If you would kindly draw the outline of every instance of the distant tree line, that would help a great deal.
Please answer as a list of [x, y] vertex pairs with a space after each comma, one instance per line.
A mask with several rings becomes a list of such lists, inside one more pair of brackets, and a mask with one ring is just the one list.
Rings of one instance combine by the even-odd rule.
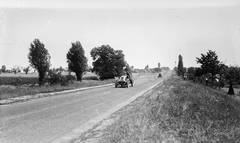
[[229, 86], [228, 94], [232, 95], [236, 94], [234, 92], [233, 85], [240, 85], [240, 67], [236, 66], [228, 66], [226, 65], [222, 62], [218, 60], [217, 52], [210, 50], [205, 54], [201, 54], [201, 56], [196, 58], [196, 62], [201, 65], [199, 66], [201, 67], [191, 67], [187, 68], [183, 67], [183, 59], [181, 55], [179, 55], [179, 58], [178, 67], [174, 69], [177, 71], [178, 75], [183, 77], [183, 78], [187, 77], [189, 79], [194, 81], [198, 80], [206, 85], [222, 87], [226, 84], [230, 85]]

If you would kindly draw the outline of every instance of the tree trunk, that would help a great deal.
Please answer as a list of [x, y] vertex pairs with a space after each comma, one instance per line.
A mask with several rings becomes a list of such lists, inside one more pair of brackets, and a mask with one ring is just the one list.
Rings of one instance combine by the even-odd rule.
[[80, 72], [76, 72], [77, 80], [78, 81], [80, 81], [81, 83], [82, 79], [82, 73]]
[[230, 82], [230, 84], [228, 92], [229, 95], [235, 95], [232, 82]]
[[213, 84], [215, 79], [214, 80], [214, 75], [212, 73], [212, 78], [211, 85], [213, 88]]
[[44, 84], [44, 80], [46, 73], [47, 72], [39, 72], [39, 86], [42, 86]]

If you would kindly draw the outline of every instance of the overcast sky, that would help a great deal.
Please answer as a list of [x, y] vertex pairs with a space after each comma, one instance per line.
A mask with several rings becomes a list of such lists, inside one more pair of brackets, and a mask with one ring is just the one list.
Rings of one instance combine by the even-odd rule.
[[109, 45], [116, 50], [123, 50], [127, 62], [132, 66], [139, 68], [144, 68], [147, 64], [151, 67], [157, 67], [158, 61], [163, 66], [167, 66], [173, 68], [178, 60], [178, 55], [181, 54], [183, 58], [184, 67], [199, 66], [196, 62], [196, 57], [200, 57], [202, 52], [205, 54], [209, 49], [217, 52], [219, 60], [225, 62], [226, 65], [240, 65], [240, 0], [147, 0], [123, 0], [119, 1], [111, 0], [14, 0], [0, 0], [0, 66], [5, 65], [10, 68], [16, 65], [23, 66], [28, 66], [29, 64], [27, 57], [31, 42], [37, 38], [43, 43], [48, 50], [51, 56], [51, 63], [52, 67], [67, 67], [66, 58], [66, 54], [71, 46], [72, 42], [80, 41], [85, 51], [88, 61], [88, 65], [92, 66], [92, 59], [90, 55], [91, 49], [103, 45]]

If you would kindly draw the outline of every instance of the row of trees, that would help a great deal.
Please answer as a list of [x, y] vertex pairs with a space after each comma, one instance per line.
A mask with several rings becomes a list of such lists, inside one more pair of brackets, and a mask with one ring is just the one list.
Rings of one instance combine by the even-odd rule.
[[200, 67], [196, 67], [184, 68], [183, 65], [183, 59], [181, 55], [179, 55], [179, 57], [178, 68], [176, 69], [179, 76], [183, 76], [187, 74], [188, 78], [190, 79], [201, 78], [205, 78], [206, 84], [208, 84], [208, 81], [213, 87], [215, 80], [218, 84], [218, 86], [224, 86], [225, 82], [229, 84], [229, 89], [228, 94], [234, 95], [233, 85], [235, 84], [239, 84], [240, 86], [240, 68], [236, 66], [227, 66], [222, 62], [218, 60], [217, 52], [210, 50], [205, 54], [201, 54], [201, 57], [197, 57], [196, 60], [197, 63], [200, 64]]
[[[128, 66], [127, 62], [125, 61], [125, 57], [122, 50], [115, 50], [108, 45], [103, 45], [100, 47], [96, 47], [92, 49], [90, 54], [93, 59], [93, 67], [92, 72], [95, 72], [100, 78], [101, 79], [105, 79], [114, 78], [114, 76], [119, 76], [123, 74], [124, 72], [124, 67]], [[47, 76], [46, 75], [50, 68], [50, 61], [51, 57], [48, 51], [45, 47], [43, 43], [41, 43], [39, 39], [35, 39], [31, 44], [30, 47], [28, 57], [30, 65], [35, 69], [36, 69], [39, 74], [39, 83], [40, 87], [44, 82], [44, 78]], [[78, 41], [74, 43], [73, 43], [66, 55], [68, 67], [70, 71], [75, 72], [78, 81], [82, 80], [83, 73], [88, 69], [87, 61], [88, 61], [85, 55], [85, 52], [80, 42]]]
[[2, 65], [1, 70], [0, 68], [0, 73], [15, 73], [16, 74], [22, 71], [26, 73], [27, 75], [30, 70], [32, 68], [29, 66], [25, 67], [15, 66], [9, 70], [10, 69], [7, 69], [5, 65]]

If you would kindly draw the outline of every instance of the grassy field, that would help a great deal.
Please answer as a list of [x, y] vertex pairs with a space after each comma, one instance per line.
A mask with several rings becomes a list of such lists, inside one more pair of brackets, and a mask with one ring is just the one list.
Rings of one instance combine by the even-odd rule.
[[[127, 106], [112, 115], [107, 119], [90, 131], [87, 132], [81, 136], [80, 142], [91, 141], [95, 139], [102, 143], [123, 142], [121, 143], [130, 142], [134, 143], [137, 142], [149, 142], [153, 143], [158, 142], [192, 143], [197, 142], [220, 142], [224, 143], [229, 142], [240, 142], [240, 104], [239, 100], [236, 100], [237, 96], [230, 96], [205, 86], [193, 83], [190, 81], [184, 81], [175, 75], [172, 76], [172, 77], [159, 86], [154, 89], [153, 92], [139, 98]], [[104, 123], [109, 123], [104, 128], [100, 125]]]
[[[34, 84], [38, 83], [38, 73], [28, 73], [30, 74], [20, 73], [15, 74], [13, 73], [3, 73], [1, 74], [0, 75], [0, 85], [17, 85], [21, 84], [19, 85], [26, 84]], [[88, 72], [87, 73], [83, 75], [83, 80], [96, 79], [97, 76], [94, 73]], [[63, 72], [62, 75], [68, 75], [68, 72]], [[70, 74], [75, 76], [75, 73], [72, 73]]]
[[85, 87], [101, 85], [112, 83], [115, 81], [113, 79], [100, 81], [101, 80], [90, 80], [94, 77], [96, 77], [96, 75], [92, 73], [88, 73], [83, 76], [83, 78], [82, 82], [80, 82], [74, 81], [73, 83], [69, 83], [68, 85], [63, 86], [59, 84], [55, 85], [45, 85], [40, 87], [38, 86], [34, 86], [35, 83], [38, 83], [37, 74], [31, 74], [27, 75], [21, 74], [17, 73], [19, 74], [13, 74], [1, 75], [0, 80], [7, 80], [7, 82], [16, 82], [16, 80], [20, 77], [22, 78], [20, 79], [26, 83], [24, 84], [29, 84], [27, 85], [21, 85], [17, 86], [9, 85], [0, 85], [0, 100], [2, 100], [10, 98], [19, 97], [27, 95], [34, 95], [40, 93], [46, 93], [58, 91], [68, 90]]

